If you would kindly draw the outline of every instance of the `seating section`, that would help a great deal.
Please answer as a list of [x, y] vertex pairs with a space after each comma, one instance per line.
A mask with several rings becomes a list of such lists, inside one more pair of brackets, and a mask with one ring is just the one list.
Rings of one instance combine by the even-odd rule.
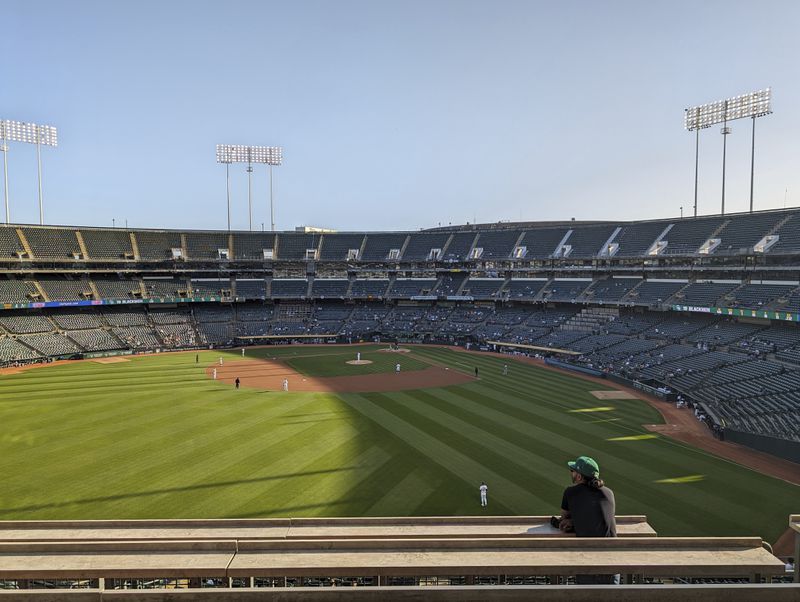
[[451, 262], [464, 261], [468, 256], [471, 248], [476, 237], [476, 233], [472, 231], [466, 232], [456, 232], [452, 234], [444, 250], [444, 255], [443, 260], [446, 262]]
[[365, 236], [364, 234], [323, 234], [322, 245], [320, 256], [321, 260], [343, 261], [347, 259], [350, 251], [355, 250], [360, 252]]
[[42, 300], [35, 285], [32, 282], [21, 280], [0, 278], [0, 302], [5, 303], [29, 303]]
[[655, 221], [624, 225], [612, 242], [619, 245], [615, 257], [631, 257], [644, 256], [662, 232], [663, 232], [669, 223], [662, 221]]
[[56, 311], [51, 314], [51, 318], [57, 327], [64, 330], [81, 330], [101, 328], [103, 324], [99, 313], [90, 310], [76, 311], [66, 310], [68, 311]]
[[396, 249], [401, 252], [409, 235], [397, 233], [395, 234], [367, 234], [362, 259], [365, 261], [385, 261], [389, 259], [390, 251]]
[[345, 279], [315, 279], [312, 286], [312, 297], [322, 299], [345, 298], [349, 287], [349, 281]]
[[482, 231], [474, 247], [483, 249], [480, 259], [484, 260], [495, 259], [506, 259], [510, 258], [517, 241], [522, 233], [516, 230], [498, 230], [494, 231]]
[[728, 307], [738, 307], [754, 309], [760, 309], [770, 307], [780, 308], [781, 304], [776, 302], [781, 299], [788, 300], [791, 294], [798, 287], [793, 284], [789, 285], [771, 284], [746, 284], [733, 290], [727, 297], [722, 299], [719, 304]]
[[528, 279], [512, 279], [507, 288], [507, 298], [510, 300], [532, 300], [537, 298], [540, 293], [550, 281], [539, 279], [540, 280]]
[[526, 250], [524, 259], [546, 259], [552, 257], [561, 241], [563, 240], [569, 229], [565, 227], [557, 228], [545, 228], [526, 231], [518, 246], [524, 246]]
[[170, 278], [149, 278], [145, 277], [143, 280], [143, 286], [145, 290], [145, 296], [148, 298], [159, 298], [184, 297], [189, 296], [189, 287], [186, 281], [182, 279]]
[[302, 260], [306, 259], [306, 254], [308, 250], [312, 250], [316, 251], [320, 243], [321, 234], [290, 233], [282, 233], [278, 235], [278, 246], [277, 255], [280, 260]]
[[43, 356], [39, 353], [23, 344], [15, 339], [4, 336], [0, 336], [0, 365], [9, 365], [17, 363], [23, 363]]
[[385, 298], [389, 284], [389, 279], [357, 279], [352, 282], [350, 294], [352, 298], [356, 299], [377, 298]]
[[0, 225], [0, 260], [16, 259], [20, 256], [17, 254], [24, 252], [24, 247], [21, 242], [17, 233], [16, 227], [4, 225]]
[[464, 283], [467, 279], [467, 273], [447, 273], [440, 277], [439, 282], [434, 291], [440, 297], [454, 296], [458, 295]]
[[229, 279], [199, 279], [191, 281], [192, 292], [193, 296], [222, 296], [226, 297], [230, 296], [231, 284]]
[[388, 294], [388, 298], [406, 298], [414, 296], [426, 295], [430, 295], [436, 283], [437, 280], [429, 279], [397, 278], [392, 284]]
[[226, 255], [219, 250], [229, 251], [228, 233], [212, 232], [190, 232], [185, 235], [186, 239], [186, 251], [190, 259], [224, 259]]
[[564, 279], [562, 280], [554, 280], [549, 283], [547, 287], [546, 300], [551, 301], [576, 301], [584, 291], [591, 283], [591, 280], [574, 280]]
[[695, 255], [700, 248], [724, 222], [719, 216], [711, 218], [686, 219], [675, 222], [662, 240], [667, 241], [668, 245], [663, 254], [668, 255]]
[[0, 325], [10, 333], [21, 334], [49, 332], [54, 329], [53, 323], [45, 316], [26, 312], [6, 315], [0, 315]]
[[777, 255], [800, 252], [800, 214], [796, 213], [792, 213], [788, 218], [774, 233], [778, 235], [779, 239], [769, 251], [769, 255]]
[[680, 293], [676, 294], [675, 299], [676, 303], [702, 306], [714, 306], [721, 299], [739, 285], [734, 283], [695, 282], [682, 289]]
[[500, 278], [491, 278], [487, 279], [477, 278], [470, 278], [463, 289], [463, 294], [471, 296], [475, 299], [480, 300], [494, 300], [500, 298], [500, 292], [506, 280]]
[[73, 355], [79, 353], [80, 349], [67, 337], [54, 333], [44, 333], [42, 334], [29, 334], [18, 337], [18, 341], [23, 342], [26, 346], [30, 347], [43, 356], [55, 357], [60, 356]]
[[236, 285], [236, 297], [240, 299], [266, 299], [267, 295], [266, 288], [266, 281], [262, 279], [253, 280], [237, 279], [235, 283]]
[[634, 304], [639, 305], [654, 306], [666, 304], [671, 298], [688, 284], [686, 281], [668, 281], [646, 280], [639, 285], [629, 295], [629, 301]]
[[306, 279], [274, 279], [271, 284], [271, 297], [275, 298], [296, 299], [302, 299], [307, 296], [308, 282]]
[[275, 239], [276, 235], [272, 233], [236, 233], [234, 236], [234, 258], [245, 260], [264, 260], [264, 250], [274, 251], [276, 247]]
[[130, 234], [125, 230], [95, 230], [81, 229], [80, 232], [86, 247], [88, 259], [133, 259], [133, 251]]
[[403, 253], [402, 258], [409, 261], [418, 260], [422, 261], [432, 259], [438, 259], [438, 256], [432, 258], [431, 253], [432, 249], [439, 249], [442, 256], [441, 252], [449, 238], [449, 234], [445, 233], [420, 233], [410, 235], [408, 243]]
[[142, 260], [165, 260], [173, 258], [172, 249], [182, 249], [181, 234], [176, 232], [150, 231], [136, 231], [135, 235], [137, 242], [139, 254]]
[[105, 351], [121, 349], [125, 349], [127, 347], [109, 332], [101, 329], [93, 329], [89, 330], [77, 330], [68, 332], [68, 337], [79, 347], [87, 351]]
[[597, 256], [616, 228], [616, 225], [602, 225], [600, 226], [592, 226], [573, 229], [572, 233], [565, 243], [571, 246], [570, 258], [589, 258]]
[[29, 244], [34, 257], [38, 259], [72, 259], [82, 254], [76, 235], [75, 230], [52, 228], [22, 228], [23, 233]]
[[91, 286], [88, 280], [72, 279], [40, 278], [38, 281], [50, 301], [73, 301], [94, 298]]
[[633, 289], [643, 281], [639, 278], [623, 278], [610, 278], [596, 281], [584, 294], [584, 299], [590, 299], [595, 303], [610, 303], [619, 302]]
[[139, 298], [142, 296], [141, 281], [111, 276], [107, 277], [93, 276], [92, 279], [99, 294], [101, 299], [128, 299]]
[[721, 241], [720, 245], [714, 250], [714, 255], [746, 253], [752, 252], [753, 247], [769, 232], [773, 230], [778, 224], [782, 220], [786, 217], [785, 213], [766, 212], [748, 215], [733, 217], [727, 221], [725, 226], [719, 234]]

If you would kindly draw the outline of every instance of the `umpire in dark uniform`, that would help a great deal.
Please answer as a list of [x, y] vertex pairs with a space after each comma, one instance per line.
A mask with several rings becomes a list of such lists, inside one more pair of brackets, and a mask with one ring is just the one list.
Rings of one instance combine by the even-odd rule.
[[[560, 529], [567, 532], [574, 532], [577, 537], [616, 537], [615, 502], [613, 491], [607, 487], [601, 479], [599, 466], [595, 460], [587, 456], [581, 456], [568, 464], [573, 485], [566, 488], [562, 497]], [[581, 584], [615, 584], [617, 578], [613, 575], [576, 575], [576, 583]]]

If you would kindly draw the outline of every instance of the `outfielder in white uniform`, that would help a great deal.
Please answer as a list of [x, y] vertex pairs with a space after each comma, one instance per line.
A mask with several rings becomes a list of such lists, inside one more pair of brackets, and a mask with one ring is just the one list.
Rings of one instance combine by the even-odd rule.
[[480, 494], [480, 500], [482, 508], [488, 506], [488, 500], [487, 495], [488, 491], [488, 487], [485, 482], [482, 482], [479, 488]]
[[283, 382], [283, 391], [288, 391], [289, 389], [289, 384], [288, 379], [284, 379]]

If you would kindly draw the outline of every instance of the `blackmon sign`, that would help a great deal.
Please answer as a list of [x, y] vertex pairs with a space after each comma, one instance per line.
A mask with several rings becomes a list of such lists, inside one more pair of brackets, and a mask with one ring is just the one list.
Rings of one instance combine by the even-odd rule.
[[714, 315], [733, 317], [743, 317], [785, 321], [800, 322], [800, 313], [762, 310], [740, 308], [689, 306], [691, 305], [671, 305], [671, 311], [702, 313]]

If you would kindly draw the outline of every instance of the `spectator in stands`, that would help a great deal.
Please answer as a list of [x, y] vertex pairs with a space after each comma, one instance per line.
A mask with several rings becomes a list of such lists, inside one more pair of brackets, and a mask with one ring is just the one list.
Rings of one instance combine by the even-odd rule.
[[[577, 537], [616, 537], [615, 502], [613, 491], [604, 485], [597, 462], [588, 456], [580, 456], [573, 462], [568, 462], [573, 485], [565, 489], [561, 505], [561, 519], [558, 527], [563, 531], [575, 533]], [[616, 583], [615, 575], [576, 575], [576, 584], [609, 584]]]

